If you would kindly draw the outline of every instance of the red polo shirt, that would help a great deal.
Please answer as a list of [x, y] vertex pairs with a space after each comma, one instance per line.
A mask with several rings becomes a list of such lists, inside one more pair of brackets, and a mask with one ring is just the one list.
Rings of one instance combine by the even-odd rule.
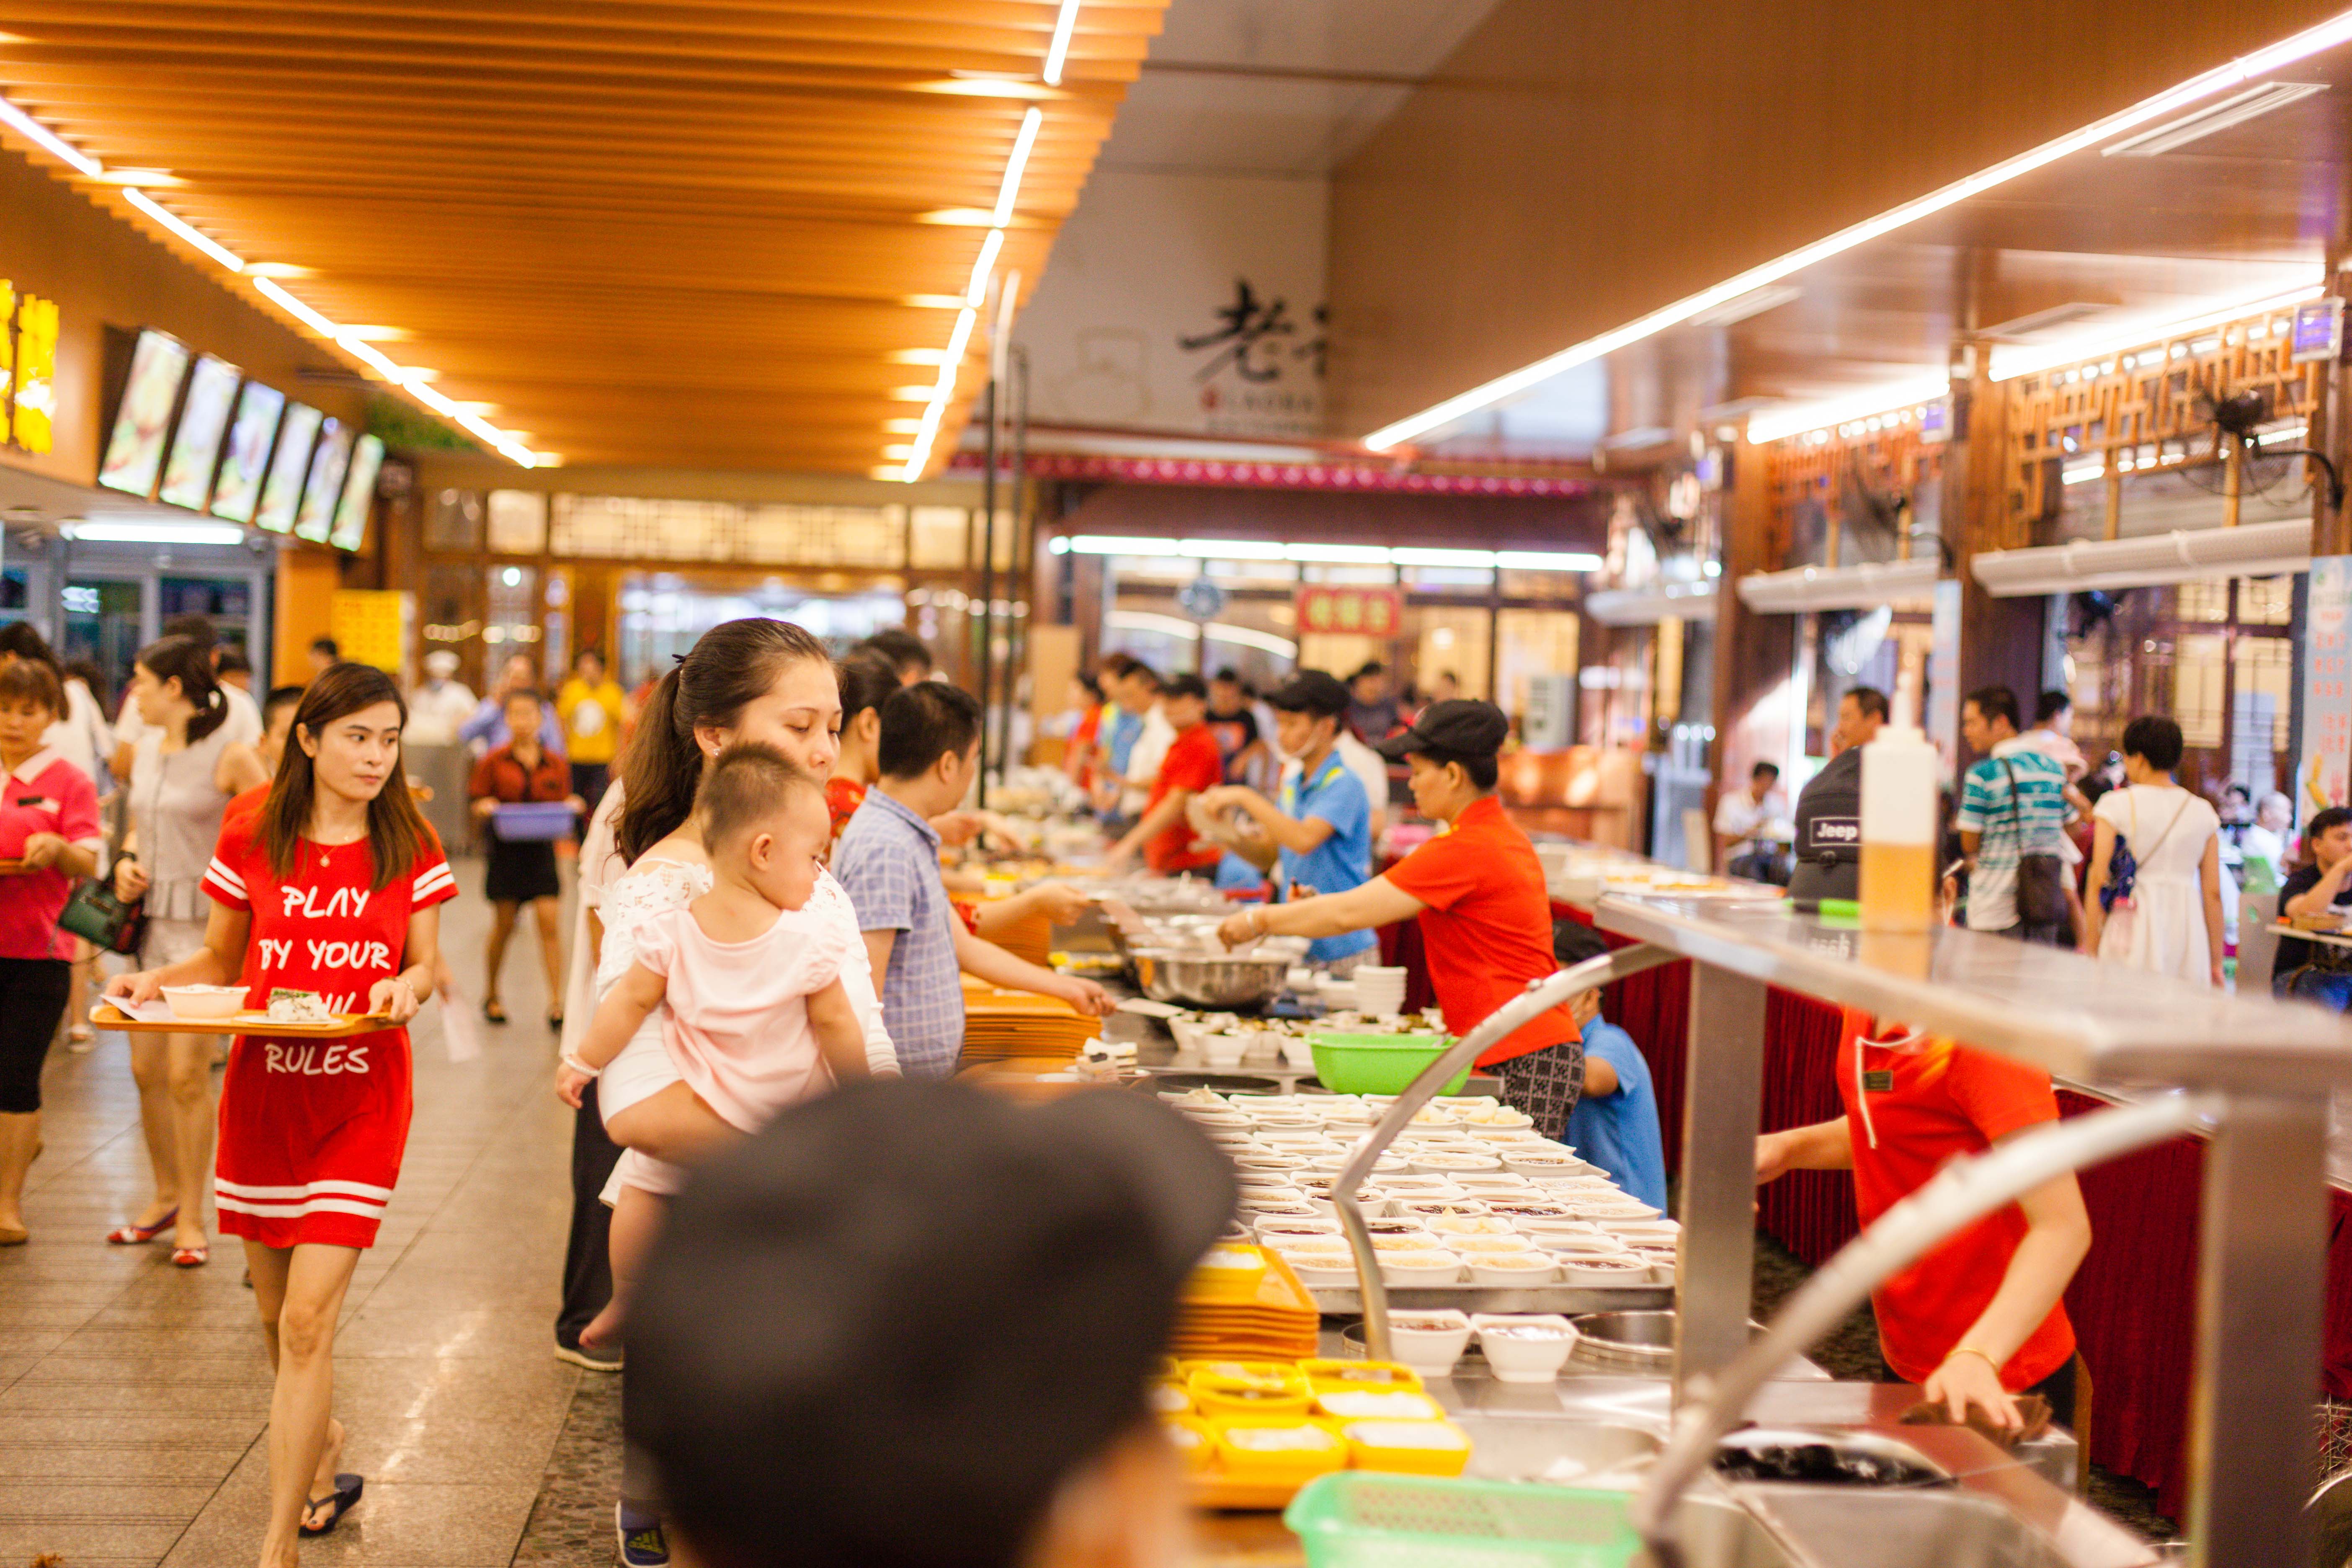
[[[1851, 1131], [1858, 1215], [1864, 1226], [1928, 1182], [1952, 1158], [1979, 1153], [2010, 1133], [2058, 1119], [2054, 1092], [2048, 1073], [1943, 1040], [1930, 1040], [1921, 1048], [1889, 1049], [1858, 1043], [1868, 1019], [1848, 1011], [1837, 1059], [1837, 1083]], [[1946, 1239], [1873, 1293], [1884, 1352], [1895, 1373], [1912, 1383], [1923, 1383], [1937, 1370], [1996, 1295], [2029, 1225], [2021, 1208], [2013, 1203]], [[2056, 1372], [2075, 1351], [2074, 1336], [2062, 1300], [2000, 1372], [2000, 1382], [2011, 1393], [2030, 1387]]]
[[[1449, 831], [1432, 838], [1384, 874], [1391, 884], [1427, 906], [1419, 916], [1431, 981], [1450, 1033], [1465, 1034], [1532, 982], [1559, 971], [1551, 942], [1551, 913], [1545, 879], [1529, 838], [1507, 816], [1491, 795], [1475, 801], [1455, 818]], [[1540, 1016], [1481, 1055], [1478, 1065], [1488, 1066], [1580, 1037], [1564, 1006]]]
[[[54, 748], [44, 747], [0, 781], [0, 858], [18, 859], [28, 838], [37, 833], [55, 834], [75, 847], [100, 848], [105, 844], [91, 779]], [[54, 865], [0, 879], [0, 957], [22, 960], [71, 960], [72, 938], [55, 926], [77, 880]]]
[[[1146, 810], [1158, 805], [1171, 791], [1181, 788], [1198, 794], [1223, 783], [1224, 761], [1208, 724], [1197, 723], [1175, 735], [1150, 789]], [[1151, 871], [1163, 874], [1213, 868], [1222, 858], [1222, 850], [1213, 844], [1196, 845], [1196, 834], [1182, 816], [1144, 847], [1145, 861]]]

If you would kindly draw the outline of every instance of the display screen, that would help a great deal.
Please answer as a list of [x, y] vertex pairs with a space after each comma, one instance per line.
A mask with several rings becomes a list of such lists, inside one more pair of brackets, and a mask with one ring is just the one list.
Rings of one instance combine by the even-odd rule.
[[268, 471], [255, 524], [272, 532], [286, 533], [293, 526], [311, 455], [311, 448], [323, 417], [320, 410], [297, 403], [288, 405], [275, 456]]
[[203, 510], [210, 496], [214, 473], [241, 377], [238, 368], [208, 354], [197, 358], [164, 467], [157, 499], [164, 503]]
[[339, 550], [356, 551], [362, 547], [375, 487], [384, 455], [384, 444], [373, 435], [361, 435], [351, 462], [349, 475], [334, 520], [330, 542]]
[[209, 508], [213, 516], [242, 523], [252, 523], [266, 476], [272, 445], [286, 403], [286, 395], [260, 383], [246, 382], [228, 434], [226, 452]]
[[127, 380], [98, 478], [103, 487], [143, 497], [152, 492], [163, 457], [171, 418], [190, 359], [189, 350], [171, 336], [149, 329], [139, 334]]
[[293, 531], [297, 538], [322, 543], [327, 542], [352, 450], [353, 434], [337, 419], [325, 419], [311, 462]]

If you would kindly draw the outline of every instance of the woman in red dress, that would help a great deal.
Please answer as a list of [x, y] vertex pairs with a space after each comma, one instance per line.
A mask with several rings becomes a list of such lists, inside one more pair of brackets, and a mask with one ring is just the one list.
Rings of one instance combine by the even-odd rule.
[[325, 1533], [359, 1498], [362, 1478], [336, 1473], [344, 1434], [331, 1415], [333, 1332], [359, 1253], [371, 1246], [397, 1177], [411, 1115], [411, 1064], [405, 1024], [433, 984], [440, 904], [457, 891], [438, 842], [402, 784], [399, 741], [406, 709], [389, 676], [367, 667], [343, 662], [328, 668], [303, 695], [279, 772], [258, 811], [230, 813], [204, 884], [214, 904], [203, 949], [177, 964], [117, 977], [107, 994], [134, 1004], [154, 997], [164, 984], [243, 983], [248, 1009], [264, 1009], [277, 988], [317, 993], [331, 1012], [383, 1015], [390, 1027], [346, 1038], [237, 1036], [222, 1092], [215, 1188], [220, 1230], [243, 1237], [276, 1380], [269, 1427], [270, 1511], [261, 1568], [296, 1568], [299, 1536]]

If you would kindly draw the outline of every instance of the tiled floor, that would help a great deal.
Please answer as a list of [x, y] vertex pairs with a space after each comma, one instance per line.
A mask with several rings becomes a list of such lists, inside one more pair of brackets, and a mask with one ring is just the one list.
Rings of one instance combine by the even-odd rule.
[[[583, 1373], [552, 1360], [551, 1332], [567, 1219], [570, 1116], [549, 1092], [553, 1055], [530, 937], [508, 960], [508, 1028], [481, 1027], [484, 1054], [464, 1065], [449, 1062], [435, 1004], [415, 1027], [416, 1111], [403, 1174], [377, 1247], [360, 1263], [337, 1343], [337, 1412], [350, 1432], [343, 1468], [367, 1476], [366, 1500], [334, 1535], [305, 1545], [305, 1563], [402, 1568], [468, 1568], [513, 1563]], [[54, 1053], [45, 1079], [47, 1152], [34, 1168], [27, 1206], [31, 1245], [0, 1252], [0, 1565], [56, 1552], [68, 1568], [231, 1568], [255, 1560], [265, 1498], [268, 1373], [237, 1247], [217, 1245], [210, 1267], [184, 1273], [169, 1268], [165, 1247], [110, 1248], [101, 1237], [142, 1203], [149, 1181], [123, 1037], [110, 1035], [88, 1057]], [[449, 908], [443, 938], [468, 990], [478, 995], [483, 928], [478, 865], [460, 865], [466, 896]], [[562, 1474], [588, 1479], [613, 1429], [609, 1398], [585, 1402]], [[610, 1538], [577, 1535], [574, 1551], [530, 1551], [531, 1563], [607, 1563]]]

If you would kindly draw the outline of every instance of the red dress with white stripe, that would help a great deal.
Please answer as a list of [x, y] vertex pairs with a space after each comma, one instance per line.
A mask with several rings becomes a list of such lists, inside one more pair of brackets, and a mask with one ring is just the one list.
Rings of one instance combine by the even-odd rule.
[[[237, 1036], [222, 1089], [215, 1188], [220, 1229], [279, 1249], [305, 1243], [369, 1247], [396, 1181], [411, 1116], [411, 1060], [406, 1030], [394, 1028], [343, 1039]], [[264, 1008], [273, 987], [316, 991], [335, 1013], [362, 1012], [373, 984], [400, 973], [410, 914], [455, 897], [456, 886], [439, 846], [428, 837], [408, 874], [375, 889], [368, 842], [326, 847], [301, 839], [291, 872], [281, 879], [271, 868], [257, 812], [230, 811], [204, 884], [215, 902], [252, 915], [242, 978], [249, 1008]]]

